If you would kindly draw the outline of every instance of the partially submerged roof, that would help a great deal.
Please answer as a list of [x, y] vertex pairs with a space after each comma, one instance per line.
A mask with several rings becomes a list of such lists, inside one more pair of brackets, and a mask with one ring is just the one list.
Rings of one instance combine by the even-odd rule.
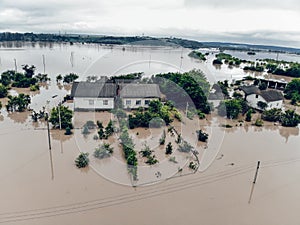
[[276, 101], [283, 100], [284, 98], [281, 92], [274, 90], [263, 90], [265, 91], [261, 91], [260, 94], [267, 102], [271, 102]]
[[116, 85], [112, 83], [100, 82], [74, 82], [72, 86], [71, 95], [71, 97], [92, 97], [96, 98], [101, 97], [109, 97], [107, 98], [115, 97], [117, 93], [116, 89]]
[[156, 84], [145, 84], [129, 83], [131, 84], [126, 84], [120, 85], [121, 90], [120, 91], [120, 97], [127, 98], [159, 98], [161, 97], [161, 93], [158, 85]]
[[257, 94], [260, 92], [260, 91], [257, 86], [253, 85], [248, 85], [250, 86], [241, 86], [240, 88], [246, 95]]

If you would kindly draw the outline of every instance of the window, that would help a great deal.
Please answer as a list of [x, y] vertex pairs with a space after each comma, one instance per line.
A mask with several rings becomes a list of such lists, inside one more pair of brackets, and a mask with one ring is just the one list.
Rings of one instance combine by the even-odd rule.
[[89, 105], [94, 105], [94, 100], [89, 100]]
[[136, 105], [141, 105], [141, 100], [136, 100]]
[[131, 105], [131, 100], [126, 100], [125, 104], [127, 105]]
[[145, 105], [149, 105], [150, 100], [145, 100]]
[[258, 98], [258, 95], [256, 93], [256, 98]]
[[108, 105], [108, 100], [103, 100], [103, 105]]

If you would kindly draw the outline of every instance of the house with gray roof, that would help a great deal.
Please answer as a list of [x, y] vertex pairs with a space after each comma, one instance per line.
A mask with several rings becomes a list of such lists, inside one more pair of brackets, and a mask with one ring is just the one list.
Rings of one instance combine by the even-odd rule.
[[245, 99], [251, 107], [258, 109], [260, 109], [258, 106], [258, 102], [263, 102], [267, 104], [266, 110], [268, 110], [274, 108], [281, 109], [283, 106], [283, 100], [284, 98], [281, 92], [276, 90], [270, 89], [272, 90], [259, 90], [259, 88], [253, 85], [248, 85], [250, 86], [243, 86], [239, 88], [244, 92], [245, 96]]
[[108, 82], [103, 82], [103, 79], [95, 82], [74, 82], [72, 86], [71, 95], [73, 99], [74, 103], [74, 110], [104, 110], [113, 109], [115, 104], [115, 100], [117, 93], [117, 88], [116, 84]]
[[160, 100], [161, 98], [161, 93], [158, 85], [156, 84], [144, 84], [134, 83], [130, 83], [128, 84], [123, 84], [119, 85], [119, 95], [122, 101], [122, 104], [124, 108], [137, 109], [135, 108], [143, 107], [147, 108], [149, 104], [150, 101], [155, 100]]

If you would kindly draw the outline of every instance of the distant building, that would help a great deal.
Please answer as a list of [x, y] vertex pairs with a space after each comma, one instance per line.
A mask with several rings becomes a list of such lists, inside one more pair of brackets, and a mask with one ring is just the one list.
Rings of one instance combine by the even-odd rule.
[[161, 98], [161, 93], [158, 85], [156, 84], [146, 84], [131, 83], [127, 84], [123, 84], [119, 85], [119, 97], [121, 98], [123, 107], [126, 108], [135, 109], [141, 107], [145, 107], [146, 109], [149, 105], [149, 102], [153, 100], [160, 100]]
[[248, 102], [249, 106], [257, 109], [261, 109], [257, 106], [258, 102], [263, 102], [267, 104], [266, 110], [268, 110], [274, 108], [281, 109], [283, 105], [283, 99], [284, 99], [282, 94], [280, 91], [272, 90], [266, 90], [260, 91], [257, 87], [253, 85], [248, 85], [250, 86], [243, 86], [239, 88], [244, 92], [245, 96], [245, 100]]
[[115, 104], [115, 98], [117, 94], [117, 88], [116, 84], [104, 82], [102, 80], [95, 82], [74, 82], [72, 86], [71, 95], [74, 101], [74, 110], [104, 110], [113, 109]]

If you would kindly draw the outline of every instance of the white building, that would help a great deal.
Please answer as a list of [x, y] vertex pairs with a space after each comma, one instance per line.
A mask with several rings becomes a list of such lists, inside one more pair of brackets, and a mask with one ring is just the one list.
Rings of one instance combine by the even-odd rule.
[[156, 84], [143, 84], [133, 83], [130, 83], [126, 84], [122, 84], [118, 87], [120, 87], [119, 95], [122, 101], [122, 104], [125, 109], [127, 108], [134, 109], [141, 107], [143, 107], [147, 108], [150, 101], [155, 100], [159, 100], [161, 97], [161, 93], [158, 85]]
[[115, 84], [111, 83], [107, 83], [100, 80], [96, 82], [74, 82], [72, 86], [71, 95], [74, 101], [74, 110], [106, 110], [113, 109], [115, 104], [115, 98], [117, 94], [117, 89]]
[[244, 86], [240, 88], [245, 94], [245, 98], [251, 108], [260, 109], [258, 105], [259, 102], [263, 102], [267, 104], [266, 110], [268, 110], [274, 108], [281, 109], [283, 106], [283, 96], [281, 92], [280, 91], [272, 90], [262, 90], [264, 91], [259, 90], [256, 86], [252, 85], [248, 86]]

